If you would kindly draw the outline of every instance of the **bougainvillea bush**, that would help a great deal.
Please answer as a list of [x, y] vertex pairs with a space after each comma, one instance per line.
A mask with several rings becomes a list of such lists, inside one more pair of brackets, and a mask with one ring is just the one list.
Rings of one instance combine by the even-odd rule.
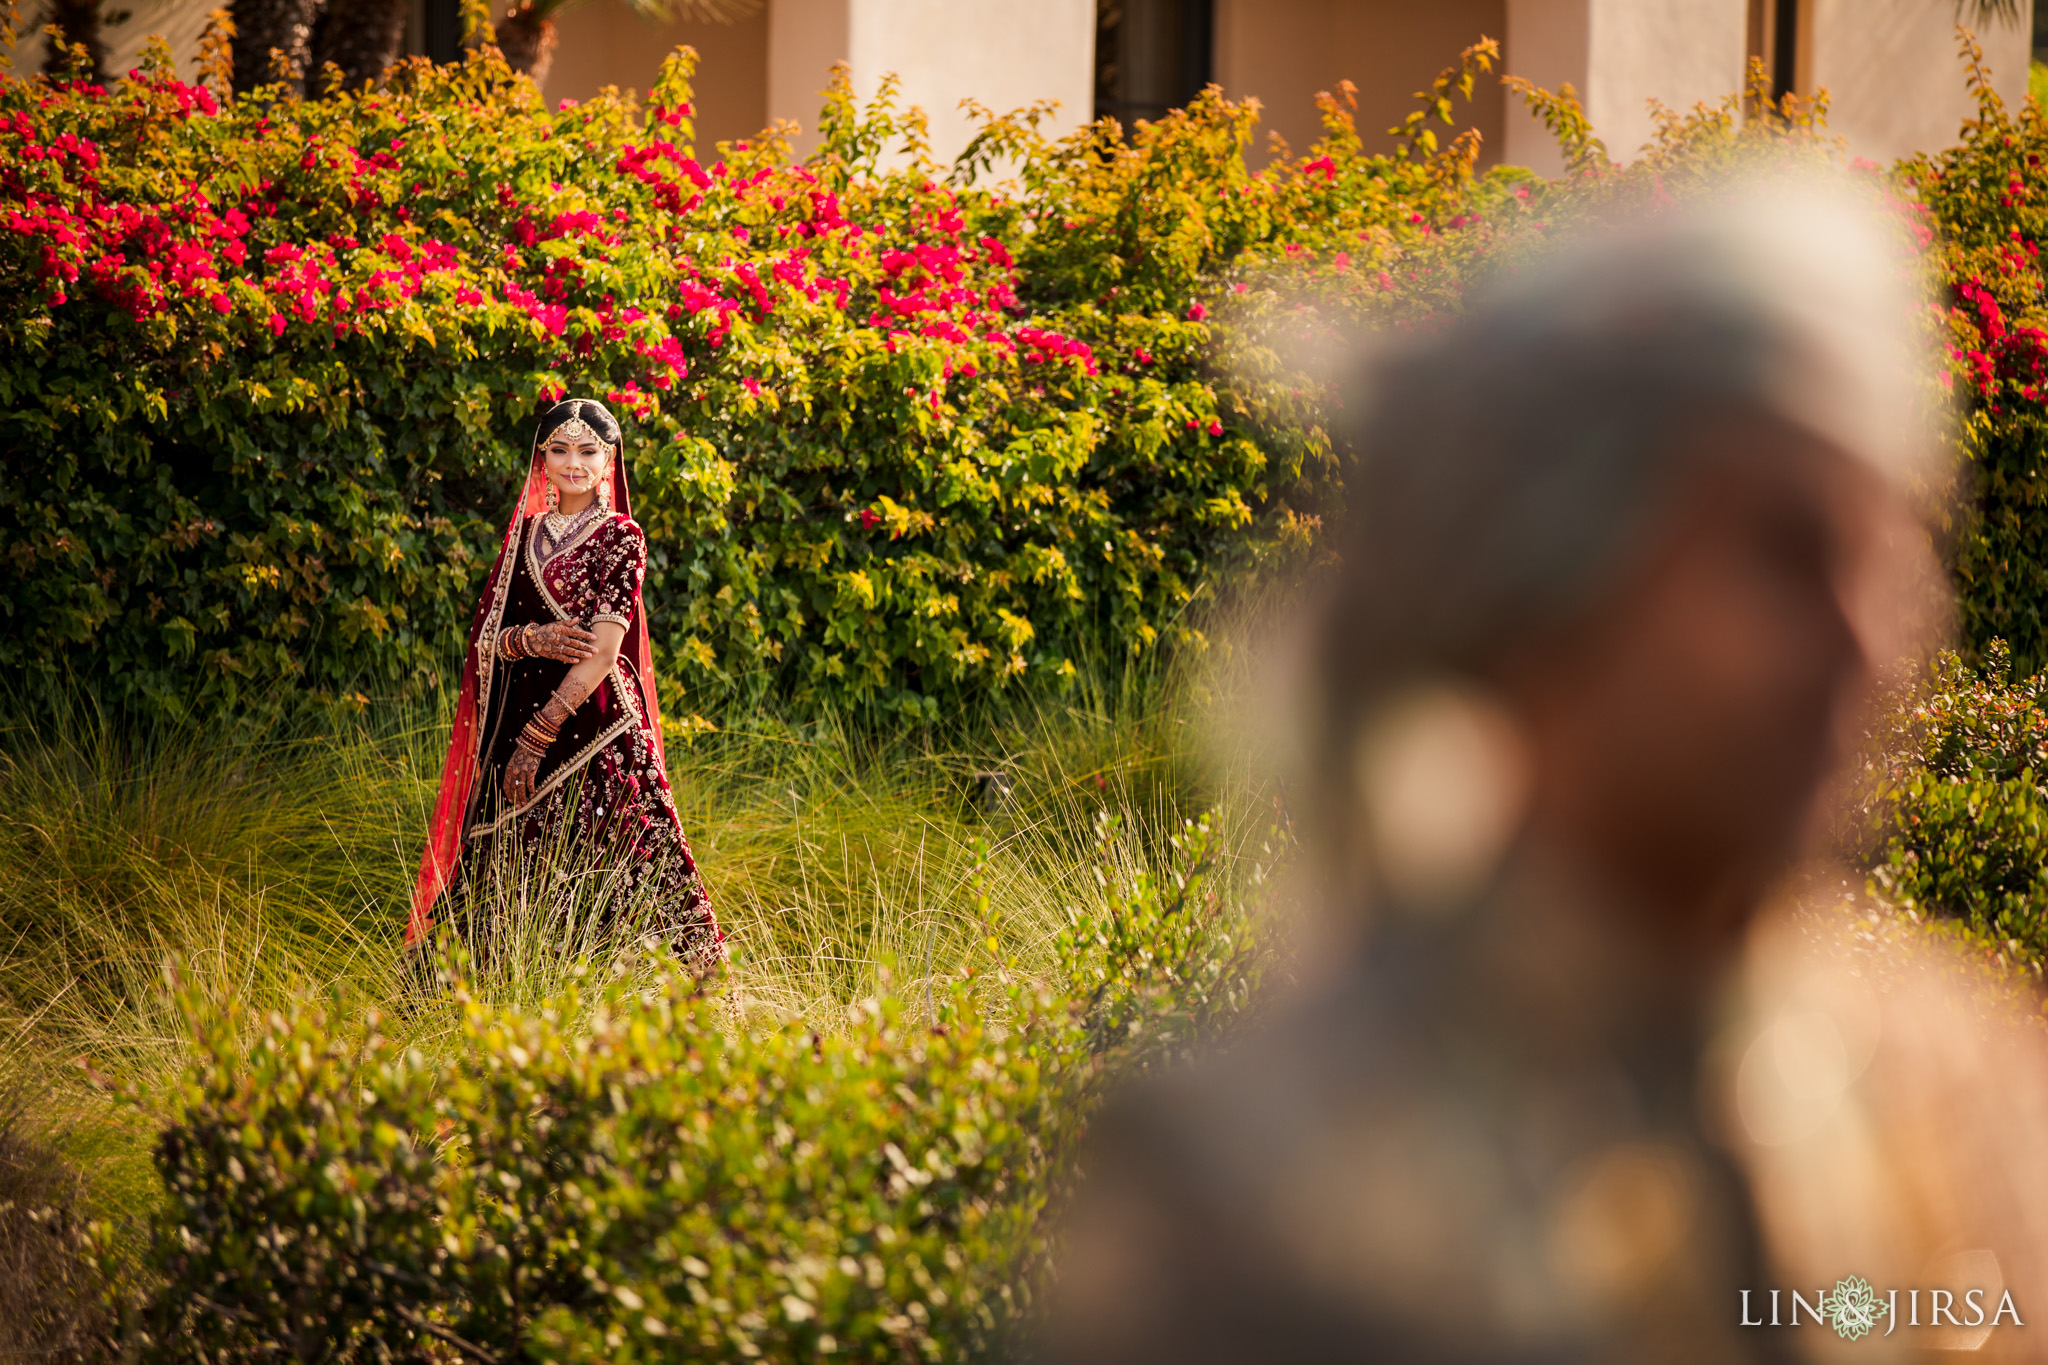
[[1980, 106], [1953, 149], [1901, 163], [1897, 177], [1928, 208], [1940, 231], [1937, 261], [1947, 286], [1948, 364], [1940, 379], [1955, 392], [1964, 419], [1961, 497], [1956, 500], [1950, 558], [1962, 610], [1964, 638], [1972, 657], [1980, 657], [1992, 640], [2005, 640], [2022, 675], [2048, 668], [2048, 462], [2048, 309], [2040, 251], [2048, 225], [2048, 178], [2041, 165], [2048, 152], [2048, 118], [2031, 98], [2017, 111], [2006, 106], [1984, 78], [1973, 46], [1965, 45]]
[[[1435, 140], [1497, 51], [1481, 42], [1430, 91], [1389, 156], [1367, 155], [1343, 97], [1324, 98], [1325, 139], [1254, 174], [1245, 162], [1257, 110], [1210, 95], [1127, 136], [1106, 122], [1051, 144], [1028, 112], [993, 118], [955, 167], [928, 161], [917, 114], [855, 106], [842, 83], [822, 111], [820, 150], [801, 162], [776, 138], [698, 150], [691, 140], [688, 51], [673, 57], [645, 106], [617, 96], [551, 110], [487, 50], [459, 67], [406, 66], [384, 87], [299, 100], [182, 83], [159, 51], [117, 85], [11, 80], [0, 91], [0, 442], [44, 457], [1, 504], [0, 661], [29, 677], [78, 674], [114, 701], [162, 715], [292, 699], [349, 705], [445, 683], [539, 406], [568, 391], [606, 397], [626, 420], [659, 667], [705, 712], [774, 694], [798, 706], [849, 701], [924, 717], [991, 688], [1059, 686], [1076, 671], [1202, 639], [1207, 598], [1315, 552], [1338, 498], [1329, 395], [1301, 363], [1346, 327], [1420, 324], [1458, 304], [1468, 284], [1585, 214], [1651, 210], [1761, 156], [1841, 160], [1814, 108], [1756, 97], [1670, 116], [1646, 156], [1617, 167], [1569, 100], [1523, 90], [1563, 141], [1571, 170], [1552, 182], [1506, 168], [1475, 176], [1476, 142]], [[2038, 531], [2040, 272], [2032, 247], [2041, 118], [2005, 110], [1984, 82], [1981, 114], [1952, 153], [1864, 173], [1891, 188], [1949, 282], [1950, 382], [1968, 410], [1972, 480], [1954, 553], [1972, 649], [2000, 636], [2035, 660], [2048, 581], [2021, 550]]]
[[[1253, 177], [1241, 157], [1255, 114], [1213, 96], [1122, 143], [1105, 127], [1047, 145], [1026, 115], [993, 120], [961, 167], [937, 168], [922, 153], [921, 116], [854, 106], [842, 81], [821, 114], [821, 148], [802, 163], [778, 140], [693, 148], [687, 49], [672, 57], [646, 105], [615, 96], [553, 110], [489, 50], [459, 67], [403, 67], [387, 86], [299, 101], [265, 90], [227, 99], [178, 79], [160, 50], [116, 85], [7, 80], [0, 101], [0, 444], [41, 456], [0, 506], [0, 664], [27, 675], [80, 674], [117, 702], [161, 714], [292, 697], [345, 704], [446, 680], [541, 405], [568, 392], [604, 397], [625, 420], [659, 666], [702, 708], [770, 694], [936, 716], [940, 701], [1015, 684], [1058, 686], [1078, 668], [1198, 638], [1204, 585], [1308, 549], [1331, 492], [1333, 468], [1306, 381], [1279, 359], [1232, 380], [1215, 363], [1224, 314], [1260, 312], [1245, 274], [1267, 260], [1296, 262], [1389, 313], [1410, 307], [1399, 285], [1478, 245], [1453, 206], [1472, 183], [1470, 145], [1443, 149], [1419, 126], [1401, 157], [1367, 157], [1334, 100], [1329, 143]], [[1020, 157], [1026, 194], [974, 182], [974, 167]], [[1490, 43], [1446, 77], [1441, 95], [1491, 62]]]
[[1979, 104], [1953, 149], [1908, 160], [1890, 171], [1901, 196], [1925, 208], [1930, 261], [1943, 286], [1935, 321], [1946, 333], [1945, 365], [1934, 381], [1953, 401], [1959, 433], [1956, 487], [1945, 504], [1942, 540], [1960, 609], [1960, 648], [1899, 688], [1872, 738], [1848, 844], [1883, 899], [1964, 939], [1994, 965], [2039, 988], [2048, 957], [2048, 707], [2048, 357], [2048, 303], [2040, 258], [2047, 190], [2048, 120], [2032, 98], [2017, 109], [2006, 106], [1984, 78], [1979, 50], [1966, 39], [1963, 55]]
[[[1343, 98], [1324, 98], [1324, 140], [1255, 174], [1244, 161], [1257, 110], [1210, 95], [1127, 136], [1106, 122], [1050, 144], [1027, 112], [994, 118], [955, 167], [928, 161], [917, 114], [855, 106], [842, 83], [820, 114], [820, 150], [801, 162], [776, 138], [699, 150], [691, 139], [688, 51], [671, 60], [645, 105], [616, 96], [550, 110], [487, 49], [459, 67], [405, 66], [386, 86], [295, 101], [270, 90], [217, 98], [225, 45], [213, 42], [207, 82], [184, 84], [159, 50], [112, 88], [48, 79], [0, 83], [0, 443], [41, 457], [0, 503], [0, 663], [32, 678], [77, 674], [114, 701], [161, 714], [291, 698], [347, 705], [445, 683], [539, 406], [567, 391], [605, 396], [627, 420], [659, 666], [704, 710], [774, 694], [799, 704], [853, 701], [922, 716], [991, 688], [1057, 686], [1079, 669], [1202, 639], [1206, 597], [1314, 552], [1338, 498], [1329, 396], [1300, 363], [1342, 327], [1418, 323], [1458, 305], [1467, 284], [1585, 214], [1651, 210], [1761, 156], [1842, 160], [1817, 107], [1762, 95], [1667, 116], [1656, 141], [1627, 168], [1612, 162], [1571, 100], [1521, 89], [1564, 144], [1569, 171], [1550, 182], [1506, 167], [1475, 176], [1472, 137], [1439, 148], [1434, 133], [1497, 55], [1482, 42], [1437, 81], [1387, 157], [1366, 155]], [[2002, 637], [2028, 668], [2048, 659], [2042, 532], [2043, 360], [2039, 109], [2005, 109], [1965, 45], [1981, 106], [1953, 151], [1861, 172], [1890, 190], [1946, 282], [1947, 384], [1964, 416], [1965, 481], [1951, 540], [1969, 651]]]

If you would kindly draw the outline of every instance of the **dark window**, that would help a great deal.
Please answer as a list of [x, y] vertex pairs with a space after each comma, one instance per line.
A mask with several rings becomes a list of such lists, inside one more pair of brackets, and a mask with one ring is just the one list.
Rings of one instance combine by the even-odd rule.
[[1213, 78], [1213, 0], [1098, 0], [1095, 117], [1114, 117], [1127, 126], [1140, 119], [1157, 119], [1173, 108], [1185, 107]]
[[455, 63], [463, 58], [460, 0], [412, 0], [405, 36], [406, 56], [427, 56], [437, 64]]
[[1803, 93], [1802, 68], [1807, 56], [1803, 49], [1810, 36], [1806, 29], [1808, 0], [1748, 0], [1748, 57], [1761, 59], [1771, 84], [1773, 98], [1780, 101], [1787, 93]]
[[1798, 86], [1799, 0], [1774, 0], [1771, 70], [1774, 97], [1782, 100], [1786, 94], [1795, 92]]

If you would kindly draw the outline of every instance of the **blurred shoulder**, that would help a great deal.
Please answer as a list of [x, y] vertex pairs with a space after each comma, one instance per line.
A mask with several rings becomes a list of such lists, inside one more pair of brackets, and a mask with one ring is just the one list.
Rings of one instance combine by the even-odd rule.
[[1296, 999], [1274, 1009], [1263, 1022], [1194, 1062], [1159, 1069], [1115, 1089], [1090, 1130], [1100, 1149], [1139, 1154], [1194, 1186], [1248, 1192], [1299, 1171], [1300, 1163], [1335, 1141], [1354, 1140], [1413, 1108], [1430, 1086], [1428, 1049], [1412, 1028], [1364, 992], [1353, 987]]
[[[1377, 1211], [1372, 1201], [1359, 1199], [1353, 1163], [1382, 1161], [1389, 1147], [1373, 1129], [1375, 1120], [1403, 1110], [1402, 1098], [1353, 1073], [1358, 1051], [1376, 1051], [1372, 1041], [1355, 1035], [1330, 1042], [1286, 1018], [1192, 1062], [1163, 1067], [1118, 1085], [1089, 1120], [1079, 1159], [1080, 1183], [1063, 1219], [1064, 1271], [1052, 1293], [1042, 1357], [1072, 1365], [1192, 1365], [1262, 1359], [1315, 1360], [1402, 1355], [1365, 1349], [1378, 1323], [1373, 1296], [1339, 1273], [1338, 1302], [1325, 1302], [1333, 1254], [1342, 1263], [1358, 1239], [1352, 1225]], [[1395, 1160], [1384, 1174], [1397, 1180], [1408, 1175], [1408, 1163]], [[1345, 1120], [1368, 1117], [1364, 1133]]]

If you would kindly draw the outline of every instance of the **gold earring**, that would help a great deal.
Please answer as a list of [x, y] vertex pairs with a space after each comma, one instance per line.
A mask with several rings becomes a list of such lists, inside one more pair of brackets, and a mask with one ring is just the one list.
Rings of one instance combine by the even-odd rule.
[[547, 511], [553, 513], [558, 511], [560, 501], [558, 488], [553, 481], [549, 479], [544, 496], [544, 504]]

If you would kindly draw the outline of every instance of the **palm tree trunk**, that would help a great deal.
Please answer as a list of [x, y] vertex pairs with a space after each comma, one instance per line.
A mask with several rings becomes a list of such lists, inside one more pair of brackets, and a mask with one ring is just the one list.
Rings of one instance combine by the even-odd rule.
[[[545, 81], [557, 43], [557, 27], [541, 6], [528, 2], [496, 27], [497, 44], [512, 70], [528, 74], [537, 84]], [[545, 8], [550, 11], [557, 6], [548, 3]]]
[[410, 0], [328, 0], [313, 29], [311, 48], [311, 71], [318, 72], [330, 61], [342, 71], [346, 87], [380, 79], [400, 55]]
[[90, 62], [88, 71], [73, 71], [68, 56], [53, 43], [48, 50], [43, 67], [44, 73], [56, 77], [85, 77], [96, 83], [105, 83], [106, 48], [102, 37], [98, 0], [53, 0], [50, 13], [51, 22], [62, 31], [64, 44], [84, 46]]
[[239, 91], [266, 84], [273, 80], [272, 50], [282, 52], [289, 69], [283, 80], [291, 93], [302, 93], [310, 52], [312, 27], [319, 0], [231, 0], [231, 16], [236, 27], [232, 48], [234, 88]]

